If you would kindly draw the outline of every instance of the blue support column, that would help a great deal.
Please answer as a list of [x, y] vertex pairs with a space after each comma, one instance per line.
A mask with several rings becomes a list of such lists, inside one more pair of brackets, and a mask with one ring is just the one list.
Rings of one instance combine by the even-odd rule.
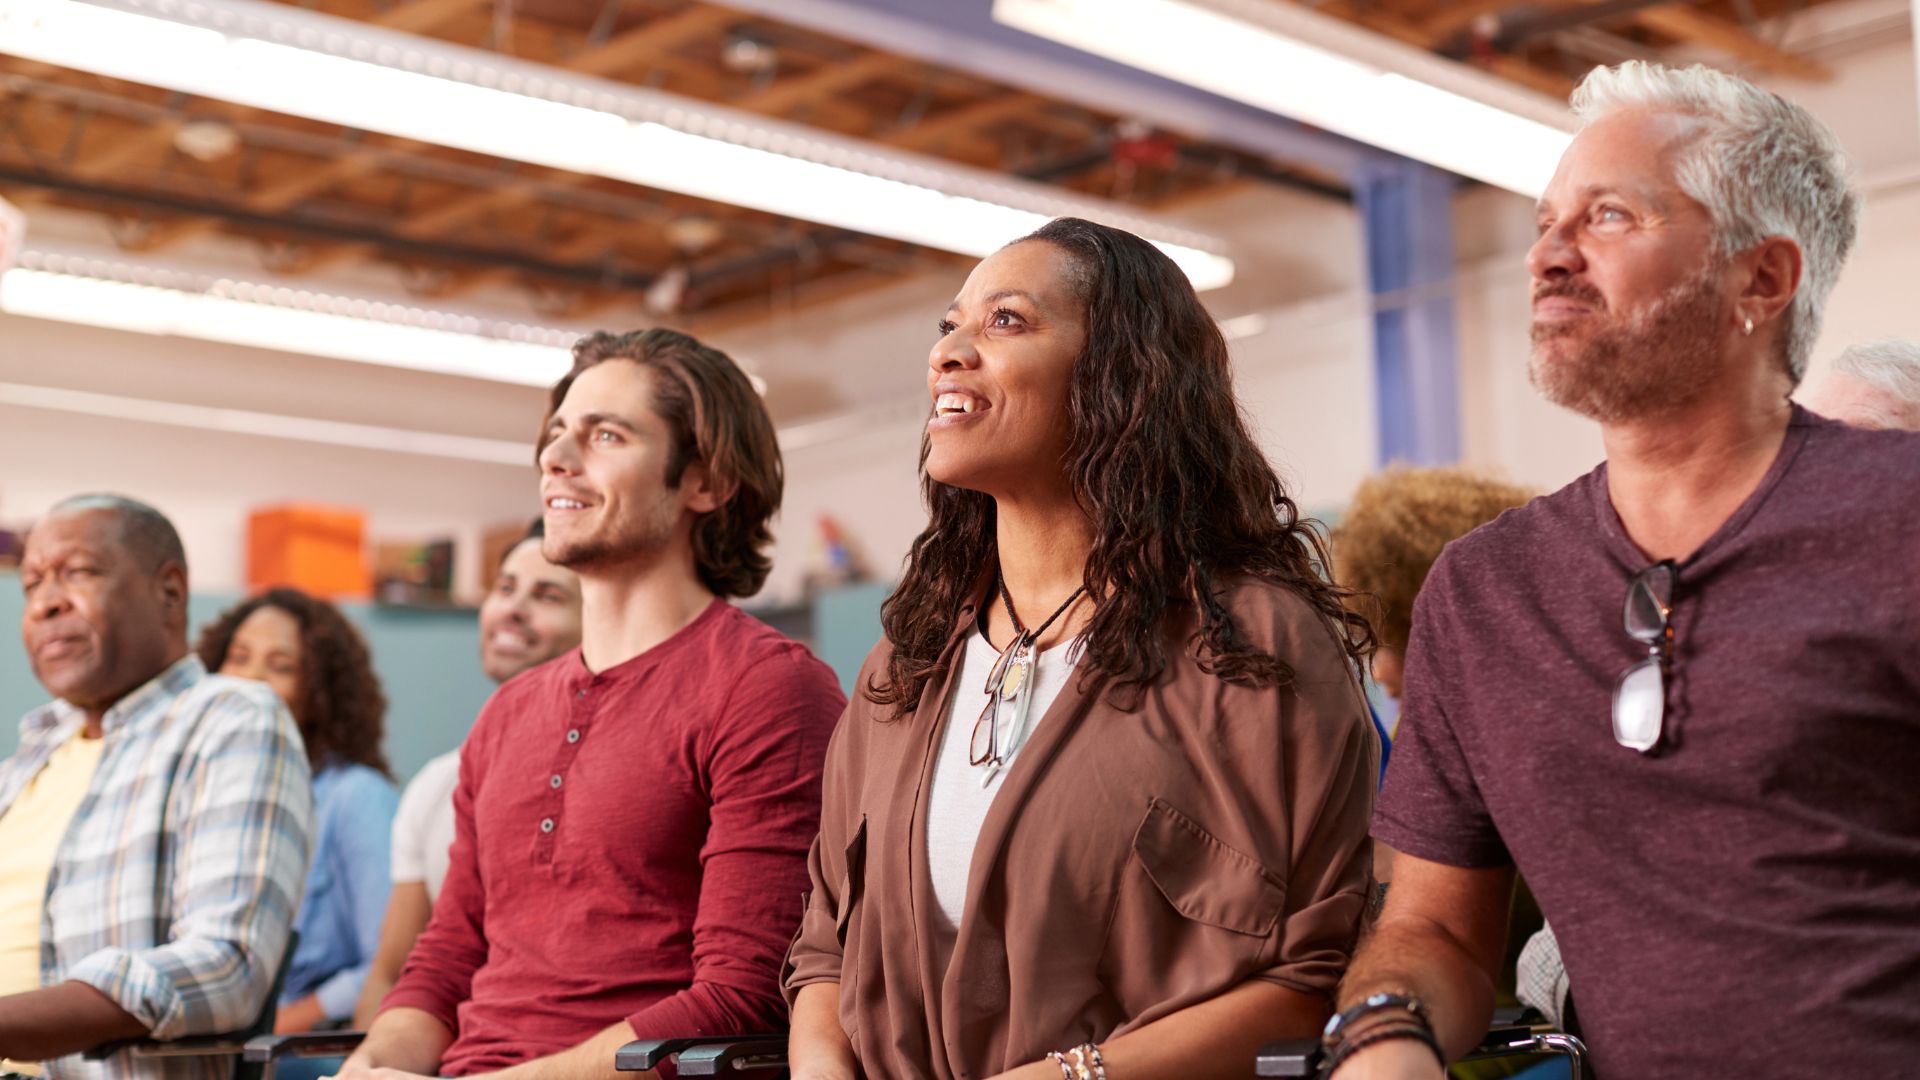
[[1356, 197], [1363, 217], [1370, 284], [1374, 305], [1374, 349], [1379, 463], [1400, 461], [1418, 465], [1445, 465], [1460, 457], [1457, 329], [1452, 281], [1454, 270], [1452, 199], [1457, 181], [1453, 175], [1411, 161], [1368, 170], [1355, 178]]

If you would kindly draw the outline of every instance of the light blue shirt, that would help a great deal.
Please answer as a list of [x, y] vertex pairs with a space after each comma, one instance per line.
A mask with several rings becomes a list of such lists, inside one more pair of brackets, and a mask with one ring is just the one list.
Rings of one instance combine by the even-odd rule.
[[392, 782], [371, 767], [352, 764], [324, 766], [313, 780], [316, 820], [314, 857], [307, 877], [305, 898], [294, 923], [300, 937], [282, 996], [283, 1006], [314, 994], [330, 1020], [350, 1018], [376, 950], [390, 890], [391, 831], [400, 796]]

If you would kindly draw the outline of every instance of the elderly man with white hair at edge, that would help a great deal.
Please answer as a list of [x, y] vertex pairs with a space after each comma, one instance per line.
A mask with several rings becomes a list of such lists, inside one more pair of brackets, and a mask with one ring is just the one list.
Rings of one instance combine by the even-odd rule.
[[1902, 340], [1889, 340], [1851, 346], [1836, 359], [1831, 368], [1799, 395], [1800, 402], [1812, 412], [1858, 427], [1920, 432], [1920, 343]]
[[1920, 771], [1920, 543], [1920, 435], [1849, 428], [1792, 405], [1827, 299], [1855, 236], [1859, 204], [1835, 137], [1803, 109], [1725, 73], [1633, 63], [1591, 72], [1572, 98], [1582, 125], [1538, 205], [1538, 238], [1527, 259], [1533, 286], [1531, 378], [1544, 397], [1599, 422], [1607, 459], [1591, 473], [1447, 547], [1416, 603], [1399, 733], [1373, 833], [1399, 853], [1384, 910], [1344, 981], [1324, 1043], [1336, 1079], [1438, 1077], [1486, 1031], [1516, 867], [1557, 932], [1594, 1069], [1604, 1077], [1909, 1075], [1920, 1056], [1920, 804], [1910, 786]]

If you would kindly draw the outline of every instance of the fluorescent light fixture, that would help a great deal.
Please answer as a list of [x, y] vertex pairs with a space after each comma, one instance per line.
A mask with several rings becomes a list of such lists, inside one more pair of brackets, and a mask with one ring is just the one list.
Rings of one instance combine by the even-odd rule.
[[994, 0], [993, 16], [1000, 23], [1531, 197], [1541, 194], [1571, 138], [1572, 117], [1561, 102], [1296, 4], [1269, 0]]
[[606, 177], [963, 254], [983, 256], [1057, 215], [1086, 216], [1136, 233], [1160, 245], [1202, 291], [1230, 283], [1234, 266], [1217, 241], [1108, 203], [1062, 193], [1058, 189], [653, 91], [261, 0], [0, 0], [0, 52], [175, 91], [528, 163]]
[[463, 315], [298, 289], [199, 276], [30, 249], [22, 253], [19, 265], [0, 278], [0, 313], [148, 334], [181, 337], [541, 387], [549, 386], [572, 367], [571, 344], [580, 335], [566, 330], [487, 321]]

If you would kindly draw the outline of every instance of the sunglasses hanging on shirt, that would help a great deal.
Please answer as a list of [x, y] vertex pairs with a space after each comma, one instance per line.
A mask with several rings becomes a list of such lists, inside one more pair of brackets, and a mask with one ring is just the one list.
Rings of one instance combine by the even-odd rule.
[[1670, 620], [1672, 595], [1678, 572], [1673, 560], [1661, 560], [1637, 574], [1629, 584], [1623, 612], [1624, 628], [1629, 636], [1648, 647], [1648, 656], [1628, 668], [1617, 679], [1612, 702], [1613, 737], [1623, 746], [1646, 754], [1660, 745], [1664, 728], [1666, 684], [1673, 663], [1673, 631]]

